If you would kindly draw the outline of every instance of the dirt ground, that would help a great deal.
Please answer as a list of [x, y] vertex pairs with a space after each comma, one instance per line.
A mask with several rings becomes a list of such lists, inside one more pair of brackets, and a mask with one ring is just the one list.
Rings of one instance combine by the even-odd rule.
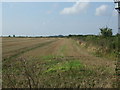
[[[97, 57], [88, 52], [87, 50], [81, 47], [77, 41], [71, 39], [65, 38], [13, 38], [15, 39], [9, 38], [3, 38], [3, 71], [4, 69], [4, 64], [6, 65], [8, 64], [15, 63], [18, 58], [27, 58], [28, 61], [27, 62], [33, 58], [37, 60], [36, 61], [32, 61], [33, 63], [36, 62], [36, 63], [43, 62], [45, 62], [40, 59], [44, 57], [52, 61], [57, 60], [57, 64], [56, 63], [52, 65], [54, 66], [61, 62], [63, 63], [68, 60], [77, 60], [81, 62], [84, 66], [86, 70], [89, 69], [97, 74], [89, 76], [86, 76], [86, 80], [89, 81], [89, 79], [93, 79], [95, 85], [92, 86], [96, 88], [97, 87], [112, 88], [114, 87], [115, 79], [115, 65], [116, 61], [107, 59], [108, 58], [101, 57]], [[81, 87], [85, 88], [90, 86], [84, 85], [85, 81], [84, 80], [84, 84], [82, 81]], [[7, 81], [4, 81], [4, 77], [3, 78], [3, 86], [7, 87], [8, 84], [4, 83]], [[42, 66], [41, 67], [39, 66], [37, 67], [42, 68], [44, 67], [40, 64], [38, 64]], [[73, 79], [74, 83], [81, 83], [79, 82], [81, 81], [75, 82]], [[57, 85], [59, 86], [57, 87], [64, 87], [64, 85], [62, 86]], [[72, 83], [71, 86], [74, 86]], [[85, 83], [89, 84], [88, 82]], [[96, 82], [99, 81], [99, 83]], [[49, 63], [48, 61], [47, 64]], [[46, 67], [48, 66], [43, 66]], [[42, 81], [41, 83], [43, 84]], [[68, 87], [70, 86], [65, 86]], [[52, 59], [51, 57], [52, 55]], [[2, 74], [4, 75], [4, 73]], [[42, 77], [44, 77], [43, 75]], [[78, 80], [77, 78], [76, 80]], [[77, 84], [76, 85], [77, 88]], [[50, 87], [52, 87], [51, 85]], [[65, 72], [64, 73], [65, 75]], [[79, 77], [79, 74], [78, 75]]]

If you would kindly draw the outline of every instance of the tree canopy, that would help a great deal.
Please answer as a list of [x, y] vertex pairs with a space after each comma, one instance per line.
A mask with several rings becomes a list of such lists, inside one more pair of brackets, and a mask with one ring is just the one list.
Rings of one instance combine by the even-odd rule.
[[112, 34], [112, 29], [111, 29], [107, 27], [103, 28], [100, 28], [100, 31], [102, 32], [100, 32], [102, 36], [107, 37], [112, 36], [113, 32]]

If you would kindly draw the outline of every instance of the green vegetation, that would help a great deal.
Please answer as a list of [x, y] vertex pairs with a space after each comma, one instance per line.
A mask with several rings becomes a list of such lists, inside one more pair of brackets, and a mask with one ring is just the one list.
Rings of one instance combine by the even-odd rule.
[[103, 37], [108, 37], [112, 36], [112, 29], [111, 29], [107, 27], [105, 28], [100, 28], [101, 34]]
[[[29, 57], [28, 61], [26, 58], [21, 58], [16, 61], [16, 63], [12, 64], [9, 68], [2, 72], [4, 73], [3, 78], [4, 82], [3, 83], [4, 87], [10, 87], [14, 88], [19, 87], [24, 88], [22, 87], [31, 88], [48, 88], [52, 87], [57, 88], [87, 88], [100, 87], [99, 85], [102, 81], [104, 84], [105, 85], [100, 86], [102, 87], [107, 84], [103, 80], [107, 77], [103, 77], [110, 73], [105, 71], [107, 69], [103, 68], [105, 69], [100, 68], [96, 70], [88, 67], [90, 66], [85, 67], [84, 64], [81, 63], [80, 60], [73, 59], [71, 60], [70, 58], [65, 60], [63, 57], [59, 56], [55, 58], [54, 56], [46, 56], [46, 59], [44, 55], [44, 57], [31, 59]], [[65, 56], [64, 58], [66, 58]]]
[[106, 28], [102, 28], [100, 29], [101, 33], [101, 34], [100, 36], [96, 35], [69, 35], [69, 37], [74, 38], [74, 39], [79, 41], [81, 43], [79, 44], [84, 44], [84, 47], [87, 48], [94, 49], [92, 50], [88, 50], [90, 51], [97, 56], [101, 57], [101, 56], [113, 59], [117, 59], [118, 57], [118, 56], [120, 49], [120, 43], [119, 39], [120, 35], [118, 34], [113, 36], [112, 33], [112, 29], [111, 29], [107, 27]]
[[75, 69], [80, 68], [78, 69], [83, 68], [83, 65], [77, 60], [73, 60], [71, 61], [67, 61], [63, 63], [58, 63], [58, 64], [53, 66], [53, 67], [50, 68], [46, 71], [44, 72], [50, 72], [63, 71], [68, 71], [72, 69]]

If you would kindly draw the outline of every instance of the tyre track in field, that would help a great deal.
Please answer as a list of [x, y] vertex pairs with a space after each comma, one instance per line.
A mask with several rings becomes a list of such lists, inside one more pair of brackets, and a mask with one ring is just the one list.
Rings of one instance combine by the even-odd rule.
[[27, 52], [23, 55], [21, 56], [24, 57], [28, 57], [26, 58], [33, 57], [41, 58], [41, 56], [49, 56], [50, 55], [57, 56], [58, 51], [62, 44], [63, 44], [64, 40], [64, 39], [59, 38], [58, 40], [57, 38], [57, 41], [45, 46], [41, 48], [36, 49], [29, 52]]
[[[96, 87], [104, 87], [109, 88], [107, 87], [112, 87], [113, 83], [114, 81], [115, 83], [115, 75], [114, 77], [115, 71], [115, 62], [114, 60], [110, 60], [106, 58], [101, 57], [97, 57], [91, 54], [86, 50], [80, 47], [80, 45], [75, 41], [71, 42], [73, 41], [72, 40], [68, 41], [68, 47], [67, 54], [65, 55], [70, 56], [71, 56], [75, 58], [80, 60], [85, 66], [85, 67], [90, 69], [98, 74], [99, 76], [96, 75], [97, 79], [96, 78], [96, 82], [98, 78], [99, 82], [99, 85], [96, 85]], [[100, 77], [101, 79], [101, 80], [99, 79]]]
[[[25, 48], [27, 47], [21, 49], [20, 51], [15, 54], [10, 56], [7, 58], [3, 58], [3, 61], [8, 61], [9, 59], [9, 61], [15, 58], [16, 58], [22, 54], [35, 49], [46, 46], [47, 45], [57, 41], [58, 40], [50, 40], [52, 41], [43, 42], [45, 43], [40, 43], [36, 45], [29, 47]], [[18, 51], [17, 49], [16, 51]]]
[[97, 57], [92, 54], [89, 53], [86, 49], [82, 48], [81, 47], [78, 43], [77, 45], [77, 42], [71, 39], [72, 40], [69, 39], [64, 42], [67, 47], [65, 51], [64, 56], [64, 57], [68, 56], [66, 57], [73, 57], [77, 59], [81, 59], [82, 63], [83, 61], [84, 63], [89, 65], [90, 64], [92, 66], [103, 66], [103, 64], [105, 68], [105, 66], [109, 67], [108, 66], [111, 68], [115, 68], [115, 64], [114, 66], [115, 61], [114, 60], [110, 60], [106, 58], [101, 57]]
[[[107, 87], [112, 87], [112, 86], [115, 81], [115, 76], [114, 78], [115, 70], [115, 61], [107, 59], [108, 58], [97, 57], [91, 54], [86, 50], [80, 47], [81, 46], [77, 44], [77, 42], [71, 39], [65, 39], [64, 43], [63, 41], [62, 44], [58, 48], [57, 52], [58, 50], [57, 55], [60, 56], [58, 55], [63, 56], [59, 58], [59, 57], [55, 59], [58, 60], [63, 60], [61, 61], [70, 60], [80, 60], [82, 63], [83, 64], [85, 65], [86, 69], [89, 69], [96, 73], [97, 73], [95, 77], [90, 79], [92, 80], [99, 81], [99, 85], [96, 84], [95, 87], [104, 87], [109, 88]], [[66, 46], [66, 48], [63, 47]], [[91, 76], [92, 77], [95, 75]], [[62, 51], [61, 49], [62, 47]]]
[[[12, 55], [13, 55], [15, 50], [19, 50], [25, 47], [29, 47], [37, 44], [40, 42], [43, 43], [41, 42], [46, 41], [46, 39], [40, 38], [36, 38], [30, 39], [26, 38], [26, 40], [22, 40], [21, 38], [16, 39], [18, 40], [14, 40], [14, 42], [8, 42], [4, 41], [7, 39], [4, 39], [2, 43], [4, 44], [2, 46], [3, 50], [3, 54], [4, 56], [9, 55], [7, 56]], [[48, 39], [49, 41], [51, 40], [49, 39]], [[11, 39], [10, 38], [10, 40], [11, 40]]]

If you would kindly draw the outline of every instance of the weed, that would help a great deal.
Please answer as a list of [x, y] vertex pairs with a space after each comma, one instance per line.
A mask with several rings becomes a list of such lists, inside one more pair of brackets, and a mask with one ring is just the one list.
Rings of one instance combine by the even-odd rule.
[[75, 60], [69, 60], [71, 61], [66, 61], [63, 63], [64, 62], [58, 63], [55, 65], [54, 65], [46, 71], [44, 72], [46, 73], [51, 72], [64, 71], [68, 71], [72, 69], [76, 69], [79, 68], [79, 69], [83, 68], [83, 65], [79, 62], [81, 61]]

